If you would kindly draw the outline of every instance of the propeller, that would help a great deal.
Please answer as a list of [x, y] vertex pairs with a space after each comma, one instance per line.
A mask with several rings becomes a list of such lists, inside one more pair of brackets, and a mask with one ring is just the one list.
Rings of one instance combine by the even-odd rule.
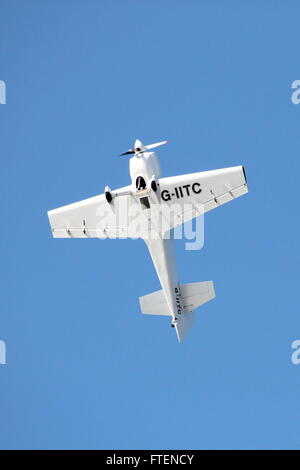
[[165, 144], [168, 142], [167, 140], [152, 144], [144, 146], [140, 140], [136, 140], [134, 148], [127, 151], [121, 154], [120, 156], [128, 155], [133, 154], [139, 154], [151, 149], [152, 149]]

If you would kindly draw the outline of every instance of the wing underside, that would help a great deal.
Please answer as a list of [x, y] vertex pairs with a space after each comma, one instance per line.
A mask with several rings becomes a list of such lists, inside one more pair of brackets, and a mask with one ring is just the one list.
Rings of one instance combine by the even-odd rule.
[[168, 207], [172, 214], [170, 218], [170, 229], [220, 206], [235, 199], [240, 196], [248, 192], [247, 182], [243, 165], [223, 169], [196, 173], [160, 179], [161, 201], [161, 206]]
[[110, 205], [106, 200], [104, 193], [48, 212], [53, 238], [147, 238], [153, 234], [163, 234], [179, 225], [220, 206], [246, 193], [248, 189], [243, 166], [222, 169], [164, 178], [159, 179], [159, 191], [156, 196], [151, 190], [132, 192], [130, 185], [114, 191], [114, 197]]
[[[133, 213], [137, 205], [135, 198], [130, 194], [130, 186], [116, 190], [117, 196], [110, 205], [103, 194], [99, 195], [65, 206], [49, 211], [48, 215], [52, 232], [54, 238], [124, 238], [137, 236], [133, 223], [129, 228], [129, 221], [128, 214]], [[130, 234], [128, 233], [130, 227]]]

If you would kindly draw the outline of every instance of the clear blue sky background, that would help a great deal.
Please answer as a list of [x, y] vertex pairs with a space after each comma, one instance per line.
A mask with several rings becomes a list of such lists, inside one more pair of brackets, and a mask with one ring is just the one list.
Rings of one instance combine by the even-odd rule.
[[[0, 338], [7, 343], [7, 365], [0, 366], [0, 448], [217, 449], [300, 448], [300, 416], [299, 403], [300, 367], [291, 364], [291, 341], [300, 338], [299, 296], [299, 135], [300, 107], [291, 103], [291, 82], [299, 78], [299, 2], [293, 1], [100, 1], [24, 1], [6, 0], [1, 3], [0, 78], [7, 84], [7, 105], [0, 105], [1, 135], [1, 281]], [[203, 251], [185, 251], [183, 241], [176, 241], [178, 267], [182, 283], [214, 279], [218, 298], [197, 311], [197, 322], [183, 345], [179, 345], [167, 318], [145, 317], [139, 313], [138, 297], [161, 288], [142, 240], [52, 240], [46, 211], [102, 192], [106, 184], [114, 188], [129, 184], [128, 159], [116, 157], [138, 138], [149, 143], [168, 138], [171, 143], [158, 151], [164, 176], [245, 164], [248, 178], [249, 194], [208, 214], [205, 220], [205, 245]]]

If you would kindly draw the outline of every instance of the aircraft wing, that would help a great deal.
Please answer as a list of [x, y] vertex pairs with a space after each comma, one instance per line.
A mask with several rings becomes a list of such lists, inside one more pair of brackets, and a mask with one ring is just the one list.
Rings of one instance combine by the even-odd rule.
[[123, 238], [139, 236], [135, 223], [130, 225], [130, 233], [128, 233], [130, 222], [128, 215], [136, 209], [137, 203], [131, 193], [129, 185], [111, 192], [115, 195], [111, 204], [107, 202], [104, 194], [99, 195], [68, 205], [49, 211], [48, 214], [50, 224], [54, 238]]
[[170, 229], [220, 206], [248, 192], [247, 182], [243, 165], [222, 169], [182, 175], [173, 177], [161, 178], [159, 184], [161, 195], [161, 204], [162, 210], [167, 205], [169, 209], [173, 213], [170, 217]]
[[[149, 238], [149, 211], [143, 209], [143, 197], [141, 190], [139, 198], [131, 192], [131, 185], [112, 191], [114, 197], [111, 204], [107, 202], [104, 194], [99, 195], [65, 206], [49, 211], [48, 216], [54, 238]], [[160, 197], [158, 207], [156, 203], [151, 206], [152, 227], [161, 227], [163, 233], [179, 225], [240, 196], [248, 191], [244, 168], [240, 166], [222, 169], [164, 178], [159, 179]], [[162, 211], [163, 226], [159, 224], [160, 216]], [[150, 195], [149, 189], [146, 195]]]

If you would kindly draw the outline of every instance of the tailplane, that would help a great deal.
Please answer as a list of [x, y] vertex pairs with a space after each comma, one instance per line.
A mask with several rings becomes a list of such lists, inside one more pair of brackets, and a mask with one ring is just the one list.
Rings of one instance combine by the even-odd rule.
[[185, 312], [190, 312], [194, 310], [198, 307], [211, 300], [216, 297], [215, 293], [213, 281], [207, 281], [203, 282], [190, 283], [181, 285], [180, 286], [182, 302]]
[[[198, 307], [211, 300], [215, 297], [215, 293], [213, 281], [207, 281], [205, 282], [199, 282], [180, 285], [181, 303], [183, 307], [184, 311], [180, 318], [176, 321], [175, 326], [179, 342], [183, 341], [187, 333], [194, 323], [194, 310]], [[163, 290], [160, 290], [139, 298], [141, 310], [144, 314], [172, 316], [164, 295]]]

